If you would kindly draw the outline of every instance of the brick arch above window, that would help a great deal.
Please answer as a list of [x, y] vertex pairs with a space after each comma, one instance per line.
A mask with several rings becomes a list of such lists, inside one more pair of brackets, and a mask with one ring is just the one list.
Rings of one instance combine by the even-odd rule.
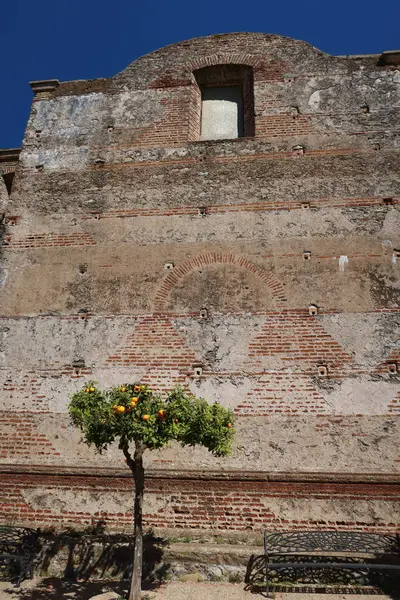
[[265, 68], [265, 56], [255, 56], [245, 53], [224, 53], [200, 57], [194, 61], [177, 65], [178, 66], [170, 66], [158, 73], [157, 77], [148, 83], [148, 88], [153, 89], [160, 89], [191, 86], [196, 82], [193, 72], [207, 67], [211, 67], [219, 65], [240, 65], [254, 68], [258, 73], [258, 70]]
[[261, 64], [266, 58], [262, 56], [257, 56], [246, 53], [220, 53], [201, 57], [192, 62], [187, 65], [187, 70], [192, 73], [197, 70], [207, 67], [219, 65], [241, 65], [251, 67], [255, 67]]

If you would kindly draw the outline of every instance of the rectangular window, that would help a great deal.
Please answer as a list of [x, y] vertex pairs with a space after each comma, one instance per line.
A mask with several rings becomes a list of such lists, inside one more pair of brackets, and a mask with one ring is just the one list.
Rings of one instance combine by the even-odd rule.
[[243, 85], [227, 85], [225, 86], [206, 86], [201, 88], [202, 98], [201, 125], [201, 139], [205, 140], [228, 139], [243, 137]]

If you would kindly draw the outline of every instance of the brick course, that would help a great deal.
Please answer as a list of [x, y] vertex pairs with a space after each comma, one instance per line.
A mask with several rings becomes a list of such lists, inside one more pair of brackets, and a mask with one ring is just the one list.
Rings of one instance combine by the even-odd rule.
[[83, 233], [59, 234], [52, 234], [52, 233], [28, 235], [27, 236], [7, 235], [4, 241], [4, 246], [13, 249], [24, 249], [31, 248], [54, 247], [83, 246], [91, 246], [96, 244], [96, 242], [90, 234], [82, 232]]
[[[391, 506], [395, 517], [399, 499], [398, 484], [387, 485], [369, 484], [365, 485], [316, 483], [303, 484], [295, 483], [268, 483], [253, 481], [208, 481], [206, 487], [203, 481], [176, 479], [160, 479], [156, 477], [147, 480], [145, 495], [144, 520], [145, 526], [164, 528], [262, 532], [266, 528], [273, 530], [319, 529], [353, 530], [368, 532], [392, 533], [397, 531], [400, 523], [396, 519], [383, 521], [380, 517], [373, 520], [366, 513], [363, 520], [354, 520], [343, 515], [351, 513], [351, 503], [384, 502]], [[47, 476], [44, 488], [41, 476], [22, 474], [2, 474], [3, 482], [0, 498], [0, 522], [8, 522], [11, 518], [17, 523], [29, 522], [33, 526], [60, 526], [72, 525], [78, 528], [90, 526], [101, 520], [112, 530], [121, 531], [131, 530], [133, 514], [125, 509], [132, 496], [132, 480], [128, 477], [69, 477], [53, 475]], [[332, 514], [313, 519], [305, 518], [304, 501], [322, 505], [327, 501], [332, 507]], [[66, 495], [71, 492], [78, 497], [90, 497], [90, 504], [71, 511], [58, 499], [62, 494]], [[277, 502], [299, 504], [299, 512], [294, 519], [280, 516], [271, 507]], [[101, 510], [107, 501], [107, 496], [115, 494], [119, 497], [120, 511]], [[169, 508], [161, 512], [150, 507], [158, 507], [160, 503]], [[338, 517], [332, 518], [336, 509]], [[49, 498], [43, 503], [44, 494]]]

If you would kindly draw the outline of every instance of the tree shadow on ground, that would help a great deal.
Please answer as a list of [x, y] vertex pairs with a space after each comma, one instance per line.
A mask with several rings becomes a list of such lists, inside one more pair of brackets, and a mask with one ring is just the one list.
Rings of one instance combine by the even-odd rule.
[[[132, 536], [125, 534], [106, 533], [103, 522], [99, 522], [95, 526], [83, 531], [40, 531], [34, 560], [35, 572], [45, 577], [35, 589], [11, 588], [2, 592], [9, 593], [11, 597], [26, 600], [34, 600], [45, 597], [50, 600], [62, 598], [78, 598], [83, 600], [101, 592], [106, 587], [123, 595], [127, 594], [131, 577], [133, 556], [133, 547]], [[143, 590], [155, 589], [165, 580], [169, 565], [163, 562], [163, 551], [168, 542], [163, 538], [155, 536], [150, 530], [144, 537], [143, 570]], [[7, 580], [13, 580], [18, 573], [11, 564]]]
[[127, 597], [129, 589], [129, 581], [82, 581], [73, 581], [61, 578], [54, 577], [50, 577], [42, 580], [32, 589], [15, 588], [11, 587], [2, 591], [2, 598], [6, 598], [7, 594], [12, 600], [57, 600], [68, 599], [75, 600], [88, 600], [94, 596], [109, 591], [113, 591], [119, 594], [123, 598]]

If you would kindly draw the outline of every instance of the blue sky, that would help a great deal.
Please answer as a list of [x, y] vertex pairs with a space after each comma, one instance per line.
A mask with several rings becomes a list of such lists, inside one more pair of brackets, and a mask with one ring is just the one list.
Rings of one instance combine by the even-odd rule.
[[0, 0], [0, 47], [2, 62], [0, 104], [0, 148], [20, 147], [33, 96], [28, 84], [29, 80], [55, 78], [61, 81], [113, 76], [139, 56], [168, 44], [193, 37], [235, 31], [252, 31], [280, 34], [308, 41], [323, 51], [333, 54], [379, 53], [384, 50], [400, 48], [400, 0], [386, 0], [382, 2], [367, 0], [248, 0], [244, 2], [235, 0], [163, 0], [114, 0], [107, 2], [99, 0]]

